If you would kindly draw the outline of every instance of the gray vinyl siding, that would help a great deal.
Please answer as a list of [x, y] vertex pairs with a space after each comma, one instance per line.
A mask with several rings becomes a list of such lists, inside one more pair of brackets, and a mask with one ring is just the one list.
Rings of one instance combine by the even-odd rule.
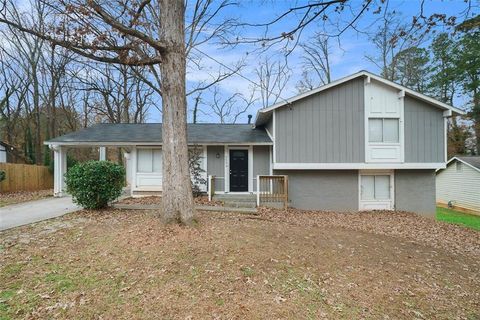
[[257, 175], [269, 175], [270, 165], [270, 146], [254, 146], [253, 149], [253, 191], [256, 191], [257, 183]]
[[404, 101], [405, 141], [405, 162], [409, 163], [436, 163], [445, 161], [444, 138], [444, 126], [443, 111], [419, 100], [406, 96]]
[[300, 209], [311, 210], [326, 210], [347, 211], [358, 210], [358, 170], [352, 170], [275, 170], [274, 174], [288, 175], [289, 183], [289, 206]]
[[426, 216], [434, 218], [436, 209], [435, 198], [435, 170], [395, 170], [395, 210], [413, 212]]
[[[224, 146], [207, 146], [207, 175], [215, 175], [215, 191], [224, 191], [224, 183], [225, 169], [224, 150]], [[221, 156], [218, 158], [216, 157], [217, 153]]]
[[438, 172], [436, 176], [436, 182], [437, 186], [436, 191], [436, 201], [441, 203], [446, 204], [451, 200], [455, 206], [457, 206], [475, 211], [480, 212], [480, 172], [472, 168], [465, 164], [462, 164], [461, 170], [457, 172], [456, 165], [457, 161], [453, 161], [447, 168]]
[[288, 106], [275, 110], [275, 126], [276, 162], [283, 163], [351, 163], [364, 162], [364, 82], [363, 78], [358, 78], [297, 101]]

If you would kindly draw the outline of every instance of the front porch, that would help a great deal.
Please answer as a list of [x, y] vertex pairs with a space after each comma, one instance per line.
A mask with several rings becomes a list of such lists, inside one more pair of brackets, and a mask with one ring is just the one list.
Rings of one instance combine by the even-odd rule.
[[[246, 208], [252, 208], [262, 205], [278, 207], [287, 207], [288, 201], [288, 178], [284, 176], [278, 176], [272, 175], [272, 149], [270, 145], [194, 145], [189, 147], [200, 153], [199, 162], [199, 167], [202, 172], [200, 181], [195, 181], [192, 177], [192, 182], [196, 183], [200, 191], [208, 196], [209, 200], [220, 199], [229, 207]], [[98, 160], [107, 160], [107, 148], [121, 148], [123, 155], [123, 164], [126, 170], [126, 189], [130, 191], [126, 196], [135, 197], [161, 196], [162, 188], [162, 145], [142, 145], [116, 144], [103, 145], [82, 143], [83, 144], [73, 144], [49, 145], [54, 152], [54, 197], [61, 197], [66, 195], [66, 188], [64, 178], [67, 168], [66, 162], [68, 149], [77, 148], [98, 148]]]

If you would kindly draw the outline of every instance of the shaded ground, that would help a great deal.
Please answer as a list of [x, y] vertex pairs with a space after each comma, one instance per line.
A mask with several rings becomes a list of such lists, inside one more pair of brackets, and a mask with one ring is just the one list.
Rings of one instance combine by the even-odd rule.
[[[160, 205], [161, 203], [161, 197], [157, 196], [147, 196], [145, 197], [135, 197], [137, 198], [129, 197], [125, 198], [117, 202], [118, 204], [122, 204], [137, 205], [137, 204], [144, 205]], [[213, 201], [208, 201], [208, 196], [201, 196], [197, 197], [194, 197], [195, 204], [198, 205], [221, 206], [224, 204], [220, 201], [212, 200]]]
[[26, 191], [6, 193], [0, 193], [0, 207], [13, 204], [25, 202], [35, 200], [51, 197], [53, 196], [53, 189], [46, 189], [48, 190], [30, 191]]
[[441, 207], [437, 207], [436, 218], [437, 220], [456, 224], [463, 225], [470, 228], [480, 231], [480, 215], [469, 214]]
[[130, 319], [134, 318], [201, 319], [246, 318], [250, 319], [285, 318], [478, 319], [480, 307], [480, 233], [469, 229], [425, 219], [406, 213], [375, 213], [347, 214], [294, 211], [262, 210], [258, 216], [211, 213], [200, 213], [198, 227], [194, 229], [162, 225], [152, 212], [111, 210], [100, 213], [84, 211], [34, 225], [0, 233], [0, 318], [79, 318]]

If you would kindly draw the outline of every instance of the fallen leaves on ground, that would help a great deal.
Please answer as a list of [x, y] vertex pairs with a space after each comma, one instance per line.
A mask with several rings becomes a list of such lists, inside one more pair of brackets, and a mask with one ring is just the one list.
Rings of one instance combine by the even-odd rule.
[[[161, 196], [145, 196], [143, 197], [131, 197], [123, 199], [117, 202], [117, 204], [136, 205], [152, 205], [161, 204]], [[214, 200], [210, 201], [208, 200], [208, 196], [200, 196], [198, 197], [194, 197], [194, 201], [196, 205], [215, 206], [223, 206], [223, 202]]]
[[13, 204], [19, 203], [46, 198], [53, 196], [53, 189], [45, 189], [47, 190], [29, 191], [24, 191], [4, 193], [0, 193], [0, 207]]
[[480, 301], [480, 255], [477, 248], [480, 233], [453, 225], [443, 224], [411, 214], [386, 212], [355, 213], [315, 212], [261, 209], [259, 216], [201, 211], [198, 217], [198, 226], [194, 228], [161, 224], [156, 211], [112, 210], [83, 211], [33, 225], [0, 232], [0, 318], [46, 318], [141, 319], [160, 318], [183, 319], [228, 319], [237, 318], [260, 319], [308, 318], [455, 319], [479, 319]]

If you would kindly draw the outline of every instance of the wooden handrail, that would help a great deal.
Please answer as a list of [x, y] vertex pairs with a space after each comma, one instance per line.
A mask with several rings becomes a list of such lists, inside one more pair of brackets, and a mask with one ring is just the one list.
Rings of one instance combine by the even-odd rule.
[[284, 175], [257, 175], [257, 206], [259, 206], [263, 203], [274, 203], [283, 202], [283, 207], [286, 209], [288, 206], [288, 176]]

